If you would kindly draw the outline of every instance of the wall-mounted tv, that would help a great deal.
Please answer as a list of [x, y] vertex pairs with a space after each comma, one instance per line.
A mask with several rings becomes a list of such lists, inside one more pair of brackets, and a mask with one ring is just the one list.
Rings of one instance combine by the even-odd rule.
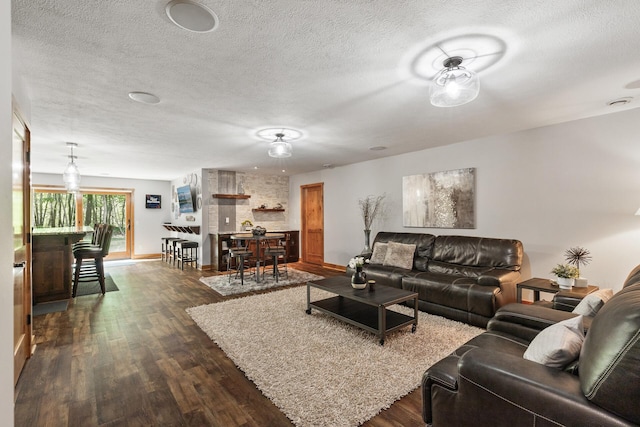
[[195, 211], [193, 201], [193, 197], [190, 186], [186, 184], [186, 186], [179, 187], [176, 189], [178, 198], [179, 208], [180, 213], [191, 213]]

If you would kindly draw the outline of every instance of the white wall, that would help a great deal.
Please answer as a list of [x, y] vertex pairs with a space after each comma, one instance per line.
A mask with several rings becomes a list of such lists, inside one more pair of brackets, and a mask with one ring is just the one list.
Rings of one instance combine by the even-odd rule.
[[[448, 146], [304, 174], [291, 177], [290, 221], [294, 227], [300, 224], [300, 185], [324, 181], [325, 225], [325, 262], [344, 266], [351, 256], [361, 251], [364, 245], [363, 226], [357, 200], [369, 194], [387, 194], [387, 217], [373, 226], [372, 239], [377, 231], [429, 232], [435, 234], [454, 234], [518, 239], [523, 242], [525, 253], [523, 277], [551, 277], [549, 272], [555, 264], [564, 262], [564, 251], [574, 245], [589, 249], [594, 260], [580, 271], [593, 284], [618, 290], [629, 271], [640, 262], [640, 216], [633, 215], [640, 206], [640, 156], [638, 124], [640, 120], [640, 109], [636, 108], [613, 114], [505, 135], [489, 137]], [[470, 167], [476, 168], [476, 228], [471, 230], [447, 229], [405, 228], [402, 224], [402, 176]]]
[[[0, 2], [0, 57], [4, 59], [0, 63], [0, 241], [8, 247], [13, 238], [12, 223], [12, 177], [11, 173], [12, 145], [12, 128], [11, 121], [12, 117], [11, 42], [11, 1]], [[0, 364], [3, 368], [0, 372], [0, 425], [7, 426], [14, 426], [13, 413], [14, 413], [13, 396], [13, 315], [13, 251], [0, 251], [0, 285], [3, 289], [0, 293], [0, 340], [5, 346], [0, 353]]]
[[[171, 187], [169, 181], [141, 180], [103, 177], [81, 176], [81, 188], [106, 188], [133, 189], [132, 198], [134, 213], [134, 245], [132, 258], [148, 256], [161, 253], [161, 237], [167, 235], [167, 231], [161, 224], [171, 221]], [[41, 185], [62, 185], [62, 174], [43, 174], [33, 173], [32, 182], [34, 186]], [[161, 209], [145, 209], [145, 196], [148, 194], [161, 195]], [[82, 164], [79, 165], [82, 175]]]

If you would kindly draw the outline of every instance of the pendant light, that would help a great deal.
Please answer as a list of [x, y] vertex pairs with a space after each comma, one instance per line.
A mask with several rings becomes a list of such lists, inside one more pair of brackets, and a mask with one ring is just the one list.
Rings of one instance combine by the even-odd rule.
[[268, 154], [270, 157], [279, 158], [286, 158], [291, 157], [292, 153], [292, 147], [290, 143], [282, 139], [285, 137], [285, 133], [275, 133], [276, 139], [270, 143]]
[[68, 142], [66, 144], [70, 149], [71, 154], [69, 155], [70, 160], [63, 174], [63, 181], [65, 185], [66, 190], [70, 193], [74, 193], [79, 191], [80, 179], [80, 175], [79, 170], [77, 166], [74, 161], [77, 157], [73, 153], [73, 149], [78, 146], [76, 143]]
[[452, 107], [462, 105], [472, 101], [478, 96], [480, 85], [477, 73], [462, 67], [463, 57], [455, 56], [446, 59], [443, 63], [444, 67], [435, 77], [430, 88], [430, 100], [432, 105], [439, 107]]

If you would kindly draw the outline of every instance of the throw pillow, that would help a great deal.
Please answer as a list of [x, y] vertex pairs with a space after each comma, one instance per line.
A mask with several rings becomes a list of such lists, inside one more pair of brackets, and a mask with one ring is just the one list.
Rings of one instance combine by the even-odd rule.
[[416, 245], [414, 244], [404, 244], [396, 242], [388, 242], [387, 252], [384, 260], [383, 265], [388, 266], [392, 266], [410, 270], [412, 268]]
[[578, 314], [586, 316], [594, 316], [600, 309], [613, 295], [612, 289], [603, 289], [592, 293], [583, 298], [579, 304], [574, 308], [572, 312]]
[[373, 248], [373, 252], [369, 262], [372, 264], [383, 264], [385, 259], [388, 247], [388, 243], [376, 242]]
[[575, 360], [579, 357], [584, 338], [583, 317], [580, 315], [548, 327], [541, 331], [531, 342], [528, 348], [523, 355], [524, 359], [530, 360], [554, 368], [563, 368], [567, 365]]

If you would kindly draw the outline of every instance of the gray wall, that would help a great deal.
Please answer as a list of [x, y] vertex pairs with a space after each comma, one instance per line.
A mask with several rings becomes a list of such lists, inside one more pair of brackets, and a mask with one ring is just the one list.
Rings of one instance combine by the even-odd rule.
[[[521, 239], [525, 250], [524, 277], [551, 277], [550, 270], [558, 263], [564, 262], [564, 250], [574, 246], [582, 246], [591, 251], [593, 261], [580, 271], [593, 284], [618, 290], [629, 271], [640, 262], [640, 216], [633, 215], [640, 206], [640, 151], [638, 147], [638, 123], [640, 119], [640, 109], [636, 108], [613, 114], [504, 135], [493, 136], [443, 147], [320, 171], [291, 177], [290, 198], [292, 228], [300, 227], [299, 186], [323, 181], [325, 210], [325, 262], [344, 266], [351, 256], [361, 251], [364, 243], [363, 226], [357, 200], [369, 194], [387, 194], [387, 216], [373, 226], [372, 239], [378, 231], [428, 232], [435, 234], [453, 234]], [[476, 228], [471, 230], [422, 228], [404, 228], [402, 222], [402, 176], [470, 167], [476, 168]]]

